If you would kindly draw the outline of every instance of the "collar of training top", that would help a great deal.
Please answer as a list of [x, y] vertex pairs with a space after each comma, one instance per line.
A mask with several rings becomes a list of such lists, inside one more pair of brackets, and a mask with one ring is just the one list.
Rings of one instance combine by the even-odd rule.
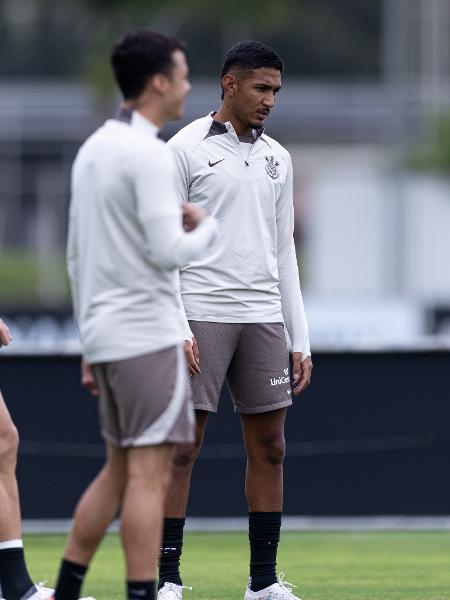
[[153, 137], [157, 137], [159, 129], [156, 125], [142, 115], [136, 110], [132, 113], [131, 120], [131, 126], [140, 129], [153, 136]]
[[145, 130], [155, 136], [157, 136], [159, 131], [158, 127], [150, 121], [144, 117], [133, 107], [129, 107], [119, 106], [119, 107], [115, 115], [114, 119], [120, 121]]
[[119, 121], [124, 122], [130, 125], [133, 112], [133, 107], [125, 107], [122, 105], [120, 105], [116, 113], [114, 118]]
[[[214, 115], [217, 114], [217, 111], [213, 111], [206, 116], [210, 116], [212, 120], [210, 128], [207, 134], [204, 139], [217, 135], [225, 134], [231, 131], [236, 134], [236, 135], [240, 141], [247, 142], [251, 142], [252, 140], [248, 138], [237, 135], [235, 131], [231, 122], [222, 123], [214, 119]], [[266, 143], [270, 146], [265, 138], [260, 138], [264, 132], [264, 127], [261, 126], [252, 130], [253, 141], [255, 141], [259, 138], [263, 139]]]

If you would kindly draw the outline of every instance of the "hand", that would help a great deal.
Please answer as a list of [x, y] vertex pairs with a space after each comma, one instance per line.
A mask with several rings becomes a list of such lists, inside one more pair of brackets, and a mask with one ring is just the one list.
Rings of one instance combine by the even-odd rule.
[[12, 337], [9, 329], [4, 322], [0, 319], [0, 347], [4, 346], [8, 346], [11, 341], [12, 341]]
[[298, 352], [293, 352], [293, 377], [292, 390], [294, 395], [298, 395], [307, 388], [310, 383], [311, 375], [313, 366], [312, 361], [309, 355], [302, 363], [302, 353]]
[[184, 349], [186, 358], [189, 368], [191, 375], [197, 374], [201, 374], [199, 363], [199, 351], [197, 341], [193, 336], [192, 343], [186, 340], [184, 344]]
[[202, 209], [195, 205], [189, 203], [185, 203], [182, 205], [183, 217], [183, 227], [185, 231], [189, 232], [195, 229], [201, 221], [207, 218], [208, 214]]
[[91, 367], [83, 355], [81, 363], [81, 382], [82, 386], [86, 388], [94, 396], [98, 396], [99, 392]]

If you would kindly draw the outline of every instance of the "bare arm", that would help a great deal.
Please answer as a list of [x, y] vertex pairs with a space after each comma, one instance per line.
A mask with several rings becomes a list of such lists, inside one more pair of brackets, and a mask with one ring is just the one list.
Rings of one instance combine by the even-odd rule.
[[9, 329], [5, 323], [0, 318], [0, 347], [4, 346], [8, 346], [11, 341], [12, 341], [12, 337]]

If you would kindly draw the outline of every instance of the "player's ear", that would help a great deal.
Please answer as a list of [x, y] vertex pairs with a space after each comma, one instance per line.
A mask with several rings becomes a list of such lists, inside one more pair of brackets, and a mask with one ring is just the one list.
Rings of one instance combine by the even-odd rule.
[[222, 82], [222, 86], [224, 93], [233, 96], [236, 94], [237, 87], [236, 83], [237, 84], [235, 76], [230, 73], [223, 75]]
[[161, 73], [156, 73], [158, 74], [153, 75], [150, 81], [151, 86], [153, 90], [160, 94], [164, 95], [166, 93], [169, 86], [169, 80], [166, 75]]

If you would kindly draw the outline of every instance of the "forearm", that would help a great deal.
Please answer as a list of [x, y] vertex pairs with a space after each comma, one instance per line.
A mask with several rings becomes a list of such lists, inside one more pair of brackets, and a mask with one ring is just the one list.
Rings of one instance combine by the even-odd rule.
[[301, 352], [303, 361], [307, 356], [311, 356], [308, 326], [299, 279], [297, 262], [294, 250], [292, 250], [288, 258], [279, 267], [279, 287], [284, 321], [287, 328], [292, 345], [292, 352]]
[[153, 261], [160, 267], [166, 269], [182, 268], [200, 256], [213, 243], [216, 238], [218, 230], [218, 226], [216, 220], [212, 217], [208, 217], [201, 222], [194, 231], [186, 233], [179, 224], [172, 219], [163, 219], [155, 221], [146, 227], [150, 253]]

